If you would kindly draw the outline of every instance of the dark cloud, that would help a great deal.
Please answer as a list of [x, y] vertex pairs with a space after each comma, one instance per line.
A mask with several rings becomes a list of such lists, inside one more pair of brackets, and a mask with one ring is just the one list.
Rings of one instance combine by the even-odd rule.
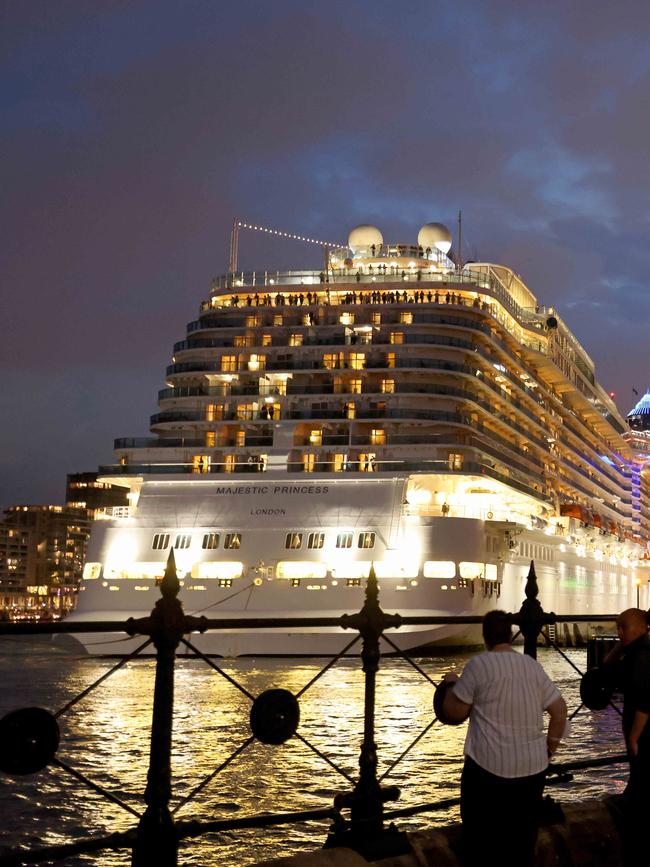
[[[234, 215], [339, 241], [356, 222], [375, 221], [389, 238], [409, 240], [431, 218], [454, 224], [458, 209], [464, 210], [466, 257], [510, 263], [543, 302], [556, 306], [593, 357], [606, 387], [617, 391], [622, 410], [632, 402], [632, 389], [650, 385], [645, 339], [650, 258], [646, 241], [650, 72], [646, 3], [550, 0], [544, 4], [480, 3], [332, 1], [113, 0], [109, 3], [34, 0], [3, 5], [0, 11], [0, 86], [2, 141], [0, 216], [4, 387], [3, 394], [2, 502], [60, 500], [66, 471], [88, 469], [109, 458], [112, 437], [144, 434], [172, 347], [208, 290], [210, 278], [226, 269], [229, 232]], [[246, 235], [241, 244], [241, 267], [319, 266], [319, 250]]]

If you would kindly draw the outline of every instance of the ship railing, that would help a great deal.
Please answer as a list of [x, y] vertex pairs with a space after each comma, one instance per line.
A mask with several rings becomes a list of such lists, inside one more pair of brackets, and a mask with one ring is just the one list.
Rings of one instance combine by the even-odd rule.
[[[423, 663], [403, 651], [395, 639], [402, 626], [477, 625], [483, 620], [478, 616], [403, 616], [385, 613], [380, 607], [378, 582], [372, 567], [367, 582], [364, 604], [358, 613], [331, 617], [249, 618], [218, 619], [185, 615], [178, 597], [180, 589], [172, 550], [160, 588], [161, 596], [149, 617], [111, 622], [80, 622], [0, 624], [0, 636], [68, 633], [102, 634], [120, 632], [145, 640], [55, 713], [35, 707], [14, 710], [0, 720], [0, 771], [19, 779], [54, 767], [130, 814], [138, 822], [127, 831], [42, 847], [7, 849], [0, 855], [0, 865], [40, 863], [107, 849], [131, 849], [133, 867], [177, 867], [180, 842], [203, 834], [326, 820], [331, 823], [325, 846], [349, 846], [371, 860], [388, 849], [393, 855], [408, 852], [407, 836], [396, 828], [392, 820], [424, 813], [434, 813], [460, 803], [455, 797], [390, 810], [384, 805], [400, 797], [400, 789], [384, 782], [441, 720], [434, 716], [380, 775], [375, 737], [376, 687], [383, 648], [415, 670], [433, 691], [438, 687]], [[156, 657], [149, 767], [143, 807], [133, 805], [57, 756], [61, 732], [58, 721], [117, 671], [153, 645]], [[296, 738], [342, 778], [347, 789], [335, 796], [331, 807], [204, 821], [182, 819], [177, 815], [200, 796], [204, 800], [209, 785], [226, 768], [235, 763], [254, 741], [276, 746]], [[173, 801], [171, 772], [175, 661], [177, 648], [184, 647], [250, 701], [250, 733], [226, 760], [220, 762], [187, 794]], [[195, 645], [191, 633], [224, 630], [254, 631], [307, 629], [327, 629], [340, 631], [345, 645], [297, 693], [272, 687], [256, 695]], [[359, 774], [355, 778], [300, 731], [300, 700], [333, 665], [351, 653], [359, 656], [365, 678], [363, 730], [359, 758]], [[573, 719], [586, 707], [620, 710], [609, 692], [583, 690], [585, 674], [553, 638], [557, 623], [612, 624], [615, 614], [562, 615], [545, 612], [540, 603], [534, 565], [531, 561], [521, 608], [509, 616], [523, 639], [524, 652], [535, 658], [539, 639], [560, 654], [581, 680], [580, 701], [569, 716]], [[626, 762], [626, 754], [621, 752], [578, 761], [550, 764], [545, 784], [567, 783], [579, 771]], [[603, 640], [592, 655], [591, 664], [600, 663], [608, 644]], [[352, 638], [343, 638], [345, 630], [352, 632]]]

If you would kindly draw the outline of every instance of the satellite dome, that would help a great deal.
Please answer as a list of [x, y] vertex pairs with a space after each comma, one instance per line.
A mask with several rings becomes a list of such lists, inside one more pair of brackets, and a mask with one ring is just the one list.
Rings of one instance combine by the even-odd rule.
[[379, 229], [371, 225], [363, 224], [352, 229], [349, 235], [348, 244], [349, 248], [353, 249], [362, 247], [379, 246], [383, 244], [383, 237]]
[[448, 253], [452, 245], [452, 237], [450, 232], [447, 227], [440, 223], [426, 223], [420, 230], [418, 234], [418, 245], [424, 248], [436, 249], [440, 251], [444, 254]]

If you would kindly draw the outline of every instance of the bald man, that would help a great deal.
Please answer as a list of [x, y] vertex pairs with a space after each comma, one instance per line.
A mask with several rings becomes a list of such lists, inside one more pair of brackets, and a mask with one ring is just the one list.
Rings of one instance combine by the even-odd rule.
[[626, 819], [625, 864], [637, 863], [638, 847], [644, 846], [645, 828], [650, 812], [650, 642], [647, 613], [637, 608], [631, 608], [622, 612], [617, 619], [617, 628], [620, 644], [605, 661], [606, 667], [612, 667], [615, 683], [622, 689], [624, 703], [623, 712], [623, 729], [630, 765], [629, 779], [624, 796]]

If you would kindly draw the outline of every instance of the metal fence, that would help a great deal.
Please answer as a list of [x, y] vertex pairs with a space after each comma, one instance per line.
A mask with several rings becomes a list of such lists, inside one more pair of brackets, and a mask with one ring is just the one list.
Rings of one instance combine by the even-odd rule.
[[[375, 728], [375, 691], [381, 656], [381, 642], [412, 666], [434, 690], [437, 685], [423, 668], [393, 641], [386, 631], [404, 625], [479, 624], [483, 617], [405, 616], [384, 613], [380, 606], [377, 580], [371, 568], [361, 611], [336, 617], [219, 620], [185, 615], [177, 597], [180, 589], [172, 551], [160, 589], [161, 595], [149, 617], [121, 622], [0, 624], [0, 635], [48, 633], [97, 633], [123, 631], [129, 635], [147, 637], [141, 644], [55, 713], [39, 708], [15, 709], [0, 721], [0, 771], [16, 777], [35, 773], [49, 766], [59, 768], [132, 815], [136, 821], [130, 830], [59, 845], [5, 851], [0, 857], [0, 867], [58, 861], [71, 856], [109, 849], [131, 850], [133, 867], [177, 867], [180, 841], [208, 833], [291, 824], [314, 820], [329, 820], [331, 824], [325, 847], [347, 845], [369, 858], [408, 852], [406, 837], [393, 822], [399, 818], [456, 806], [456, 797], [388, 811], [384, 805], [399, 798], [399, 788], [383, 784], [392, 771], [438, 721], [436, 715], [379, 777]], [[156, 658], [149, 766], [142, 813], [57, 757], [60, 735], [58, 720], [86, 696], [153, 643]], [[281, 745], [295, 737], [345, 780], [346, 789], [335, 795], [331, 808], [286, 812], [208, 821], [183, 821], [176, 818], [178, 811], [196, 798], [213, 779], [240, 756], [256, 740], [269, 745]], [[172, 804], [171, 774], [175, 655], [182, 644], [250, 700], [250, 735], [184, 797]], [[284, 689], [268, 689], [255, 696], [185, 637], [194, 632], [225, 629], [252, 630], [261, 628], [341, 627], [355, 634], [297, 694]], [[364, 675], [364, 720], [356, 780], [299, 732], [300, 699], [341, 658], [358, 647]], [[531, 561], [522, 607], [510, 616], [523, 638], [525, 653], [535, 657], [540, 634], [546, 644], [555, 648], [580, 677], [583, 673], [555, 642], [553, 625], [564, 622], [612, 622], [616, 614], [558, 616], [542, 611], [534, 567]], [[549, 766], [547, 781], [570, 779], [573, 772], [626, 761], [625, 753]], [[583, 708], [582, 703], [571, 712], [571, 719]]]

